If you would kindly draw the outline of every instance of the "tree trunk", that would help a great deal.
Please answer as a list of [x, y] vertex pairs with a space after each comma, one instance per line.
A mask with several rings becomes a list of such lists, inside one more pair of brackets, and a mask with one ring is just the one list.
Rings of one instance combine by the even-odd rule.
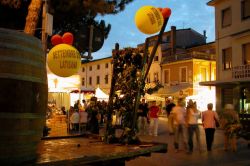
[[24, 32], [31, 35], [34, 35], [38, 21], [39, 17], [39, 13], [42, 6], [42, 0], [32, 0], [29, 6], [28, 10], [28, 14], [26, 18], [26, 23], [25, 27]]

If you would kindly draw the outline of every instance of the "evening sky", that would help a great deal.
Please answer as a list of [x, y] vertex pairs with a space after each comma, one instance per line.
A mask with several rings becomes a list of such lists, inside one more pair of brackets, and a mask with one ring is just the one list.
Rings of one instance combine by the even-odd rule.
[[162, 8], [167, 7], [171, 8], [172, 14], [169, 20], [165, 31], [169, 31], [171, 26], [176, 26], [177, 29], [182, 29], [191, 28], [202, 34], [204, 30], [206, 30], [207, 38], [207, 42], [211, 42], [215, 40], [214, 19], [214, 8], [206, 5], [209, 0], [133, 0], [135, 1], [126, 6], [125, 10], [116, 15], [112, 15], [98, 16], [97, 19], [98, 20], [104, 19], [106, 23], [110, 23], [112, 27], [107, 40], [105, 40], [103, 47], [97, 52], [92, 54], [94, 59], [98, 59], [103, 58], [110, 56], [116, 42], [120, 44], [120, 48], [129, 47], [135, 47], [139, 44], [144, 43], [145, 39], [151, 35], [142, 34], [136, 27], [134, 21], [134, 17], [136, 12], [140, 7], [149, 5]]

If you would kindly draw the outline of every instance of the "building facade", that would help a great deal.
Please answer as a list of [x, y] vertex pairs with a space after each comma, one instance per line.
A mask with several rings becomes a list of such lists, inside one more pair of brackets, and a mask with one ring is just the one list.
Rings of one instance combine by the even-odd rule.
[[250, 112], [250, 0], [212, 0], [208, 2], [208, 6], [213, 6], [215, 9], [215, 23], [216, 43], [216, 47], [217, 77], [216, 81], [210, 82], [204, 82], [199, 85], [216, 85], [216, 94], [217, 102], [216, 106], [217, 110], [221, 109], [228, 103], [234, 104], [236, 110], [241, 111], [246, 111]]
[[[146, 81], [146, 87], [154, 87], [156, 82], [160, 82], [164, 87], [153, 94], [159, 97], [178, 97], [180, 91], [183, 91], [185, 96], [192, 97], [189, 99], [197, 100], [197, 98], [201, 96], [201, 93], [212, 93], [215, 97], [215, 92], [214, 88], [201, 86], [199, 84], [200, 81], [208, 81], [215, 80], [216, 73], [215, 54], [215, 43], [206, 43], [206, 36], [197, 32], [192, 29], [181, 29], [177, 30], [173, 25], [170, 31], [164, 33], [161, 44], [158, 46], [156, 54], [150, 68]], [[89, 88], [96, 88], [98, 86], [108, 94], [109, 93], [112, 76], [112, 56], [107, 58], [84, 62], [82, 64], [82, 70], [80, 73], [82, 81], [82, 87]], [[157, 36], [152, 36], [148, 38], [149, 42], [149, 52], [152, 51], [154, 44], [157, 39]], [[143, 49], [145, 43], [138, 45], [138, 49]]]
[[81, 70], [79, 73], [79, 74], [81, 78], [81, 87], [87, 89], [95, 89], [98, 87], [102, 89], [105, 93], [109, 93], [110, 88], [111, 84], [112, 74], [112, 57], [106, 57], [108, 58], [99, 59], [91, 61], [83, 61], [82, 63]]
[[215, 88], [213, 87], [200, 86], [198, 82], [205, 81], [210, 81], [216, 79], [216, 73], [215, 50], [215, 43], [213, 42], [199, 46], [193, 47], [184, 50], [181, 54], [170, 56], [166, 56], [163, 60], [161, 64], [162, 72], [161, 71], [162, 77], [161, 83], [165, 86], [157, 92], [161, 96], [167, 97], [170, 96], [176, 99], [180, 96], [180, 91], [187, 99], [191, 99], [197, 102], [199, 110], [205, 110], [207, 102], [215, 103]]
[[[206, 43], [206, 33], [205, 31], [201, 34], [190, 28], [186, 29], [176, 29], [176, 27], [172, 26], [170, 31], [164, 33], [162, 39], [162, 43], [158, 46], [157, 51], [149, 72], [147, 79], [146, 86], [152, 87], [157, 80], [165, 87], [158, 90], [159, 91], [153, 94], [162, 97], [172, 97], [177, 100], [181, 92], [185, 96], [190, 99], [197, 100], [200, 109], [206, 109], [206, 105], [208, 100], [215, 103], [215, 88], [213, 87], [200, 86], [198, 82], [204, 81], [208, 81], [215, 80], [216, 76], [215, 48], [215, 42]], [[152, 50], [154, 43], [157, 40], [157, 36], [153, 36], [148, 38], [149, 42], [149, 53]], [[209, 99], [202, 99], [202, 94], [206, 93]], [[143, 49], [144, 43], [137, 46]]]
[[[153, 82], [162, 80], [162, 69], [161, 65], [165, 57], [170, 57], [168, 56], [174, 57], [179, 55], [177, 54], [185, 54], [187, 49], [193, 47], [206, 44], [206, 34], [201, 34], [190, 28], [184, 29], [176, 29], [176, 27], [175, 26], [171, 26], [171, 30], [164, 33], [162, 37], [162, 41], [160, 45], [158, 46], [157, 51], [148, 74], [147, 81], [148, 84], [153, 83]], [[151, 52], [156, 41], [158, 36], [156, 35], [148, 38], [149, 42], [149, 52]], [[138, 45], [138, 48], [143, 49], [145, 43]]]

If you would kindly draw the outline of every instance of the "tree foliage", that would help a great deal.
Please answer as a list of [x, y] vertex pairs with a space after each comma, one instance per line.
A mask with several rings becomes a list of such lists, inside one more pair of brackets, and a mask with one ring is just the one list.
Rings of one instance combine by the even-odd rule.
[[[62, 34], [67, 31], [73, 32], [77, 43], [79, 37], [84, 34], [83, 30], [84, 26], [88, 26], [91, 24], [103, 30], [104, 38], [107, 38], [109, 32], [111, 28], [110, 24], [105, 25], [105, 21], [96, 21], [95, 18], [98, 14], [104, 15], [107, 14], [115, 14], [120, 12], [124, 10], [126, 5], [134, 0], [47, 0], [49, 7], [49, 11], [53, 16], [53, 25], [54, 33]], [[32, 0], [0, 0], [0, 27], [15, 29], [19, 30], [24, 29], [26, 19], [25, 19], [28, 13], [28, 7]], [[41, 27], [37, 27], [36, 30], [36, 36], [40, 38], [41, 32]], [[38, 26], [41, 26], [41, 11], [40, 9]], [[77, 48], [83, 52], [88, 50], [82, 48]]]

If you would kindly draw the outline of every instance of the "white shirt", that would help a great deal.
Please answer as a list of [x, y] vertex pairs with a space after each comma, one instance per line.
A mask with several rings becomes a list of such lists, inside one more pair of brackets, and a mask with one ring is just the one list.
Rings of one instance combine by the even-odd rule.
[[80, 121], [78, 122], [83, 123], [87, 123], [87, 121], [88, 113], [84, 111], [80, 111], [79, 113], [80, 117]]
[[79, 113], [78, 112], [74, 112], [71, 116], [70, 118], [70, 122], [73, 123], [79, 123], [80, 117], [79, 118]]
[[199, 115], [198, 111], [196, 114], [192, 108], [189, 108], [188, 121], [187, 123], [192, 125], [193, 124], [198, 124], [198, 119]]
[[186, 109], [184, 107], [176, 106], [174, 107], [173, 108], [173, 109], [171, 113], [174, 115], [174, 124], [178, 125], [179, 124], [185, 124]]

